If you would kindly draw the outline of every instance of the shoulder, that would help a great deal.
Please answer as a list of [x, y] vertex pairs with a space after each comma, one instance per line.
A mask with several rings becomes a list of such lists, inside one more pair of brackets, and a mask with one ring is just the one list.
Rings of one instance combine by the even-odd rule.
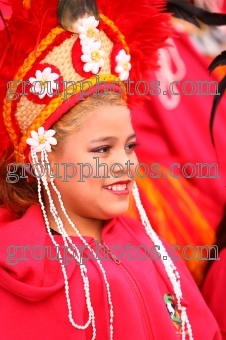
[[33, 206], [32, 204], [20, 218], [17, 217], [13, 214], [7, 209], [3, 207], [0, 207], [0, 228], [5, 226], [13, 224], [20, 225], [24, 225], [25, 222], [34, 221], [37, 217], [39, 220], [42, 214], [41, 211], [39, 204], [34, 204]]
[[3, 207], [0, 207], [0, 227], [16, 219], [9, 210]]
[[25, 242], [31, 242], [31, 240], [43, 239], [45, 235], [45, 230], [44, 223], [41, 210], [39, 204], [34, 205], [30, 206], [21, 218], [15, 218], [7, 209], [3, 208], [0, 209], [0, 233], [1, 245], [14, 244], [22, 245]]

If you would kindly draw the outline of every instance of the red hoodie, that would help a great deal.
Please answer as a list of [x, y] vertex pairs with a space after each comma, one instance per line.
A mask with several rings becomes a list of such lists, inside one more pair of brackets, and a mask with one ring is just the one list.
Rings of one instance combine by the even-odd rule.
[[[21, 219], [13, 220], [5, 209], [0, 209], [0, 299], [1, 303], [0, 314], [0, 340], [29, 340], [52, 339], [83, 340], [92, 338], [92, 326], [88, 327], [85, 331], [76, 329], [69, 323], [62, 271], [58, 260], [54, 260], [54, 255], [52, 242], [46, 231], [39, 205], [35, 205], [30, 207]], [[100, 249], [99, 256], [107, 258], [101, 261], [106, 273], [110, 287], [114, 311], [114, 340], [156, 339], [161, 340], [174, 340], [181, 339], [179, 317], [172, 300], [173, 290], [157, 251], [141, 224], [129, 218], [118, 217], [106, 222], [102, 232], [102, 240], [116, 256], [118, 260], [111, 256], [104, 255], [104, 249]], [[186, 306], [188, 315], [192, 327], [194, 340], [217, 340], [221, 338], [217, 324], [189, 273], [180, 259], [175, 262], [180, 272], [183, 297], [182, 305]], [[100, 340], [110, 339], [109, 330], [109, 308], [106, 289], [102, 274], [95, 259], [85, 259], [90, 283], [90, 294], [95, 316], [97, 334], [95, 339]], [[74, 320], [78, 324], [84, 324], [89, 320], [84, 295], [84, 291], [78, 263], [73, 259], [65, 266], [69, 277], [70, 296]], [[92, 237], [84, 237], [93, 248], [97, 250], [97, 244]], [[55, 240], [63, 246], [62, 237], [58, 235], [54, 235]], [[81, 245], [81, 241], [76, 237], [72, 237], [74, 244]], [[174, 311], [175, 320], [170, 319], [170, 311]], [[90, 257], [86, 249], [83, 256]], [[26, 250], [21, 248], [15, 246], [27, 246]], [[62, 255], [66, 249], [60, 248]], [[47, 252], [42, 254], [42, 249]]]

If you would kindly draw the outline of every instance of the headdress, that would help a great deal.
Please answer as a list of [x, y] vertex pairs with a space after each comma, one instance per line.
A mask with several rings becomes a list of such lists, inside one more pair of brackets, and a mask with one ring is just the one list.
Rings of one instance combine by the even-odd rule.
[[[11, 147], [14, 152], [14, 159], [19, 162], [25, 162], [26, 146], [26, 141], [32, 130], [37, 131], [41, 125], [48, 129], [64, 113], [84, 96], [99, 90], [103, 83], [107, 84], [116, 91], [119, 84], [121, 92], [123, 84], [119, 80], [136, 79], [142, 79], [151, 68], [157, 68], [157, 50], [163, 45], [169, 31], [167, 25], [168, 15], [160, 12], [164, 5], [164, 0], [155, 1], [154, 5], [147, 1], [137, 2], [133, 1], [115, 2], [98, 1], [96, 6], [93, 1], [78, 1], [59, 2], [58, 15], [57, 19], [57, 0], [47, 0], [31, 1], [12, 0], [13, 15], [8, 22], [6, 29], [0, 33], [1, 49], [3, 53], [1, 59], [1, 90], [0, 103], [3, 108], [3, 122], [1, 132], [2, 150]], [[137, 101], [137, 96], [131, 96], [127, 99], [132, 103]], [[87, 15], [94, 18], [87, 19]], [[64, 28], [59, 25], [60, 21]], [[79, 21], [79, 17], [84, 19]], [[132, 69], [130, 64], [131, 57]]]
[[[158, 49], [163, 46], [170, 31], [168, 23], [169, 15], [163, 12], [165, 2], [161, 0], [150, 1], [144, 0], [137, 2], [133, 0], [122, 1], [116, 0], [112, 1], [98, 0], [96, 5], [93, 0], [60, 0], [59, 5], [57, 0], [12, 0], [13, 13], [4, 31], [0, 32], [1, 49], [3, 53], [1, 61], [1, 93], [0, 102], [3, 106], [1, 140], [5, 142], [1, 146], [2, 151], [11, 149], [14, 159], [18, 162], [24, 163], [29, 149], [27, 144], [31, 145], [31, 155], [34, 163], [38, 163], [37, 152], [41, 152], [41, 163], [49, 162], [47, 152], [51, 152], [51, 144], [56, 144], [53, 130], [49, 129], [59, 118], [82, 99], [94, 93], [107, 89], [119, 92], [126, 97], [125, 81], [129, 79], [136, 80], [144, 78], [148, 71], [157, 67]], [[133, 195], [145, 229], [155, 245], [159, 245], [162, 254], [161, 258], [166, 258], [163, 263], [169, 278], [173, 285], [178, 307], [181, 311], [182, 327], [182, 340], [188, 331], [189, 340], [193, 339], [191, 327], [186, 312], [186, 308], [181, 305], [182, 294], [179, 275], [164, 246], [151, 227], [141, 203], [136, 183], [133, 189]], [[45, 174], [38, 180], [38, 196], [47, 230], [54, 244], [58, 246], [50, 231], [50, 226], [41, 195], [41, 181], [48, 195], [51, 213], [63, 238], [65, 246], [73, 245], [76, 252], [75, 257], [80, 264], [81, 255], [64, 228], [63, 223], [57, 212]], [[70, 321], [74, 327], [83, 330], [92, 325], [93, 331], [92, 339], [96, 338], [95, 318], [89, 291], [89, 276], [85, 265], [79, 266], [83, 280], [89, 318], [84, 326], [76, 324], [73, 318], [70, 300], [70, 292], [65, 265], [60, 261], [65, 281], [65, 289]], [[58, 190], [52, 177], [51, 182], [52, 189], [56, 192], [62, 211], [70, 224], [87, 248], [94, 254], [104, 278], [108, 295], [110, 327], [110, 340], [114, 338], [113, 326], [114, 322], [113, 304], [111, 298], [110, 287], [104, 269], [93, 250], [82, 236], [67, 213]], [[127, 97], [130, 105], [137, 101], [136, 96]]]

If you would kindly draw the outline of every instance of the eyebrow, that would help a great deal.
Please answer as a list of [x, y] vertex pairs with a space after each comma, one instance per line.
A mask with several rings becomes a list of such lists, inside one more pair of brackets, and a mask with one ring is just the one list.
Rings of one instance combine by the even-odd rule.
[[[91, 140], [91, 143], [106, 141], [111, 140], [116, 140], [119, 138], [112, 136], [105, 136], [107, 137], [102, 137], [97, 139]], [[127, 139], [127, 141], [131, 139], [136, 137], [136, 134], [134, 133], [130, 135]]]

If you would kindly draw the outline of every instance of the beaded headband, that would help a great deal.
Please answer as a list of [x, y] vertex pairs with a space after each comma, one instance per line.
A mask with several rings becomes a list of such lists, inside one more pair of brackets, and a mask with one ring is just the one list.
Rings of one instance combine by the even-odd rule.
[[[43, 0], [30, 1], [12, 0], [12, 17], [8, 20], [6, 29], [0, 32], [1, 50], [5, 50], [1, 61], [2, 67], [0, 81], [1, 89], [0, 104], [3, 108], [2, 117], [4, 124], [0, 132], [3, 143], [0, 153], [10, 148], [14, 156], [14, 161], [25, 163], [28, 150], [26, 140], [30, 137], [31, 131], [37, 131], [42, 125], [46, 130], [61, 117], [69, 109], [87, 96], [107, 89], [120, 93], [126, 100], [125, 82], [129, 77], [133, 79], [142, 79], [149, 69], [157, 69], [157, 51], [164, 43], [171, 29], [166, 24], [169, 19], [169, 15], [163, 12], [165, 1], [160, 0], [152, 2], [144, 0], [138, 4], [131, 0], [124, 3], [115, 1], [111, 3], [101, 0], [97, 4], [93, 1], [86, 1], [72, 0], [67, 2], [54, 0], [43, 1]], [[137, 101], [136, 95], [128, 99], [129, 104]], [[56, 13], [58, 7], [58, 20]]]

